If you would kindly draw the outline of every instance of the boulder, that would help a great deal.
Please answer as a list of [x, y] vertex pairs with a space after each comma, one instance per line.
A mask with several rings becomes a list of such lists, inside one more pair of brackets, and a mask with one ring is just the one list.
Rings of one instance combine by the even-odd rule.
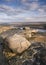
[[25, 30], [30, 30], [30, 27], [25, 27]]
[[30, 30], [25, 30], [24, 33], [25, 38], [30, 39], [32, 36], [32, 34]]
[[27, 49], [31, 44], [28, 40], [20, 35], [16, 34], [14, 34], [14, 35], [6, 37], [5, 41], [5, 45], [7, 45], [12, 51], [17, 53], [21, 53]]

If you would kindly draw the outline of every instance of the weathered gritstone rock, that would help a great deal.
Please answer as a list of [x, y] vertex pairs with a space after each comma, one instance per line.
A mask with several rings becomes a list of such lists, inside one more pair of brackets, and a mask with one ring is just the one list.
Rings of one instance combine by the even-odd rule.
[[30, 27], [26, 27], [23, 29], [27, 30], [30, 30]]
[[15, 34], [15, 35], [10, 36], [6, 37], [5, 42], [6, 45], [14, 52], [21, 53], [27, 49], [31, 44], [30, 42], [20, 35]]
[[33, 30], [35, 29], [31, 30], [33, 29], [26, 29], [22, 32], [24, 37], [28, 39], [31, 39], [34, 35], [35, 34], [39, 31], [37, 30]]
[[1, 36], [0, 38], [0, 65], [8, 65], [7, 61], [4, 55], [3, 54], [3, 44], [2, 46], [3, 40]]
[[25, 30], [24, 32], [24, 36], [28, 39], [30, 39], [32, 36], [32, 34], [30, 30]]
[[[22, 52], [24, 53], [15, 57], [13, 57], [9, 60], [9, 64], [12, 65], [46, 65], [46, 49], [43, 45], [42, 46], [40, 42], [36, 42], [32, 44], [32, 48], [34, 49], [31, 49], [31, 45], [25, 52]], [[35, 49], [36, 53], [34, 52], [33, 52]], [[30, 55], [30, 59], [29, 57]], [[42, 42], [42, 44], [43, 44], [43, 43]], [[33, 44], [34, 44], [34, 45], [33, 46]], [[31, 50], [32, 50], [33, 51], [31, 51]], [[37, 51], [36, 52], [36, 50], [37, 50]], [[34, 54], [35, 53], [35, 56]], [[33, 55], [33, 58], [32, 56]], [[24, 58], [24, 56], [25, 56], [25, 57]]]

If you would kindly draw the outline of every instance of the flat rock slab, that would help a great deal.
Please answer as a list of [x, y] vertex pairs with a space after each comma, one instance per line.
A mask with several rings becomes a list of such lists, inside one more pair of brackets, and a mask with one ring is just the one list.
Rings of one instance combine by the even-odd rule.
[[31, 44], [28, 40], [20, 35], [16, 34], [14, 34], [14, 35], [6, 37], [5, 42], [6, 45], [14, 52], [21, 53], [27, 49]]

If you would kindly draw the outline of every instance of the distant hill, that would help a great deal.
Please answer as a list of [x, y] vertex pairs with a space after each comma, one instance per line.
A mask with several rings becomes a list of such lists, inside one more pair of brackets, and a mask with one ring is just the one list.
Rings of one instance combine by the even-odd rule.
[[0, 26], [10, 26], [19, 27], [23, 27], [27, 26], [35, 28], [42, 28], [46, 29], [46, 22], [14, 22], [10, 23], [4, 23], [0, 24]]

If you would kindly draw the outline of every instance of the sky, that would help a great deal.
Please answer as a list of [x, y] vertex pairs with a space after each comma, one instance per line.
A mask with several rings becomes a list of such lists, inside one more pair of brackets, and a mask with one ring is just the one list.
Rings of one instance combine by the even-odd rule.
[[0, 23], [9, 22], [46, 22], [46, 0], [0, 0]]

